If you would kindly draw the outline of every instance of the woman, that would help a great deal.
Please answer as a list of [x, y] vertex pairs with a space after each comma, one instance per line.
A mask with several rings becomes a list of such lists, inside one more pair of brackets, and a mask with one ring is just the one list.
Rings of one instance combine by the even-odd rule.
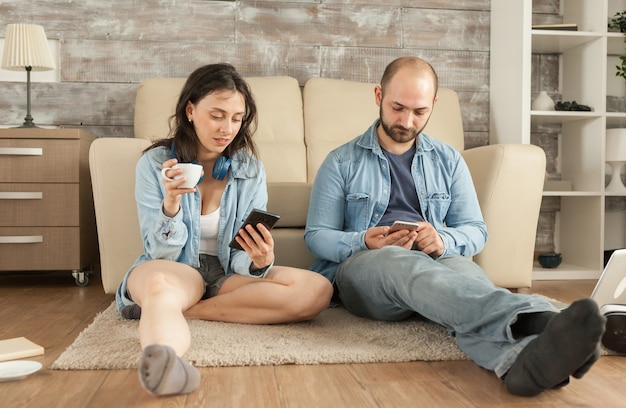
[[[248, 85], [231, 65], [214, 64], [201, 67], [190, 75], [181, 92], [172, 121], [172, 137], [158, 141], [148, 148], [136, 166], [136, 198], [144, 251], [122, 281], [116, 295], [118, 309], [125, 318], [140, 318], [139, 335], [143, 354], [139, 369], [140, 382], [147, 391], [156, 395], [189, 393], [196, 389], [200, 380], [199, 371], [181, 357], [190, 346], [190, 333], [186, 318], [261, 324], [292, 322], [311, 319], [327, 307], [332, 295], [332, 286], [326, 278], [310, 271], [274, 265], [274, 244], [270, 231], [262, 225], [242, 227], [242, 223], [253, 208], [265, 209], [267, 201], [265, 170], [257, 157], [252, 137], [256, 124], [256, 107]], [[161, 169], [173, 167], [178, 162], [196, 162], [204, 167], [205, 175], [195, 188], [181, 188], [185, 178], [175, 179], [183, 170], [177, 169], [168, 170], [161, 177]], [[238, 231], [240, 235], [236, 240], [244, 250], [230, 249], [228, 244]]]

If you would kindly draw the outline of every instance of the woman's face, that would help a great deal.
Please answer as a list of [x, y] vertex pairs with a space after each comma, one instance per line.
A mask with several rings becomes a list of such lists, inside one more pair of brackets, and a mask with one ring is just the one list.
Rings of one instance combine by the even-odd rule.
[[187, 117], [193, 124], [197, 136], [199, 140], [198, 159], [213, 159], [221, 154], [233, 140], [240, 130], [245, 112], [245, 101], [243, 95], [237, 91], [227, 90], [220, 90], [207, 95], [196, 104], [188, 103], [186, 109]]

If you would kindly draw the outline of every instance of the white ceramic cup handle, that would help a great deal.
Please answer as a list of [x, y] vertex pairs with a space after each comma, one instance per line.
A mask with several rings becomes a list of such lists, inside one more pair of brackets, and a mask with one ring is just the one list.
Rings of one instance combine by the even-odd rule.
[[173, 168], [169, 167], [164, 167], [166, 168], [162, 168], [161, 173], [162, 177], [168, 181], [173, 181], [175, 180], [166, 176], [166, 171], [171, 170], [173, 170]]

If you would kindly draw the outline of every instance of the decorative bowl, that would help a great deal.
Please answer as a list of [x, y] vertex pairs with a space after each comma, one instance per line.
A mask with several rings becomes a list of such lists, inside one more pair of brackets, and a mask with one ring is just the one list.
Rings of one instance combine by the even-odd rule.
[[538, 255], [538, 260], [541, 266], [545, 268], [556, 268], [561, 264], [562, 260], [562, 255], [559, 253], [546, 253]]

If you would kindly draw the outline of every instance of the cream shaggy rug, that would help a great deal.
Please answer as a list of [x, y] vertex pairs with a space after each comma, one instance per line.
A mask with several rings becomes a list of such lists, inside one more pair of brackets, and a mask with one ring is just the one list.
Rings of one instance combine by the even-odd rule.
[[[314, 320], [302, 323], [274, 325], [251, 325], [201, 321], [189, 321], [192, 335], [191, 347], [184, 357], [198, 367], [303, 364], [390, 362], [453, 360], [468, 359], [445, 329], [432, 323], [415, 318], [399, 322], [383, 322], [360, 318], [339, 307], [326, 309]], [[93, 369], [128, 369], [138, 367], [141, 354], [138, 337], [138, 321], [125, 320], [120, 317], [112, 304], [91, 323], [52, 365], [51, 369], [68, 370]]]

